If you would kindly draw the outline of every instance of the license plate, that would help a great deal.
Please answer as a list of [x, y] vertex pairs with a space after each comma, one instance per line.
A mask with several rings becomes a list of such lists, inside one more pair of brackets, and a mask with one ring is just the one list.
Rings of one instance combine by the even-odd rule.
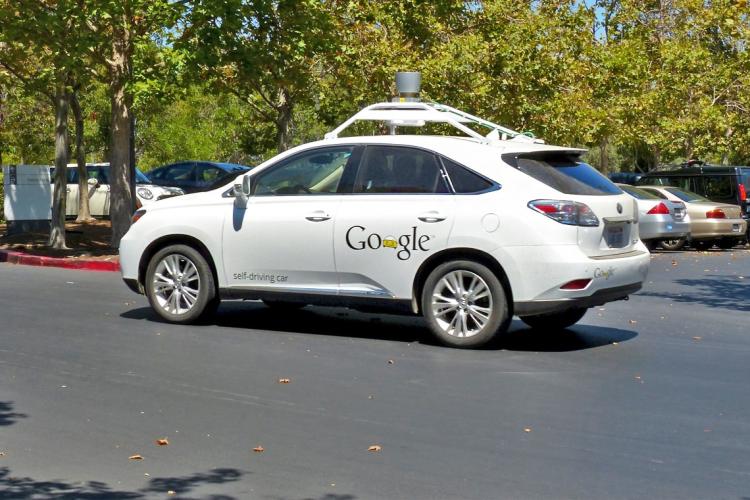
[[624, 246], [624, 227], [620, 225], [616, 226], [610, 226], [606, 228], [605, 233], [605, 239], [608, 246], [614, 248], [619, 248]]
[[740, 230], [740, 224], [733, 224], [732, 227], [732, 231], [735, 232], [739, 232]]

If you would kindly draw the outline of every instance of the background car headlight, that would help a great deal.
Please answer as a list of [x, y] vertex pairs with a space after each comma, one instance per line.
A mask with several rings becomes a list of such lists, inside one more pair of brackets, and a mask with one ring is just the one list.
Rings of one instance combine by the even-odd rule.
[[144, 188], [139, 188], [137, 191], [138, 196], [146, 200], [150, 200], [153, 198], [153, 194], [150, 189]]
[[172, 187], [174, 188], [166, 188], [167, 190], [170, 194], [179, 195], [183, 195], [186, 193], [180, 188]]

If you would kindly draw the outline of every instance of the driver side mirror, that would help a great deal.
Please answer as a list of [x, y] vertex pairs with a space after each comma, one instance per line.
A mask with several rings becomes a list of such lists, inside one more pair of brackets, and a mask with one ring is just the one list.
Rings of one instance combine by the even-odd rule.
[[235, 207], [243, 209], [247, 208], [247, 203], [250, 196], [252, 192], [252, 179], [250, 175], [246, 175], [242, 177], [242, 182], [234, 184], [233, 190], [235, 198]]

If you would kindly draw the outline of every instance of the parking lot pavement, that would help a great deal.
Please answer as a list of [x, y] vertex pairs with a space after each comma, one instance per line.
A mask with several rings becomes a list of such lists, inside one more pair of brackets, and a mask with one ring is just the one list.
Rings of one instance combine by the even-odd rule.
[[[499, 350], [459, 351], [432, 345], [420, 320], [315, 307], [281, 315], [254, 303], [225, 303], [213, 324], [187, 327], [160, 323], [149, 310], [143, 297], [132, 295], [114, 274], [0, 265], [0, 498], [21, 499], [249, 498], [322, 500], [456, 498], [740, 498], [750, 496], [750, 393], [747, 386], [750, 375], [750, 251], [655, 253], [646, 287], [630, 300], [592, 309], [579, 325], [566, 332], [535, 332], [517, 321]], [[154, 444], [165, 437], [169, 445]]]

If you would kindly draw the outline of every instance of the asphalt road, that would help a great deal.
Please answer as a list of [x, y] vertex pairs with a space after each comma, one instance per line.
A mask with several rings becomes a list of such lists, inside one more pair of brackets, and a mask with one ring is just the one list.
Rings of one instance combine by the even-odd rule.
[[[130, 293], [115, 274], [0, 265], [0, 499], [128, 499], [157, 498], [335, 500], [373, 499], [628, 498], [750, 498], [750, 251], [731, 252], [659, 254], [653, 258], [648, 285], [630, 300], [591, 310], [578, 326], [561, 333], [534, 332], [516, 321], [500, 350], [458, 351], [432, 345], [420, 320], [313, 307], [283, 316], [253, 302], [223, 304], [214, 324], [187, 328], [157, 322], [143, 298]], [[168, 438], [168, 446], [156, 446], [158, 438]]]

